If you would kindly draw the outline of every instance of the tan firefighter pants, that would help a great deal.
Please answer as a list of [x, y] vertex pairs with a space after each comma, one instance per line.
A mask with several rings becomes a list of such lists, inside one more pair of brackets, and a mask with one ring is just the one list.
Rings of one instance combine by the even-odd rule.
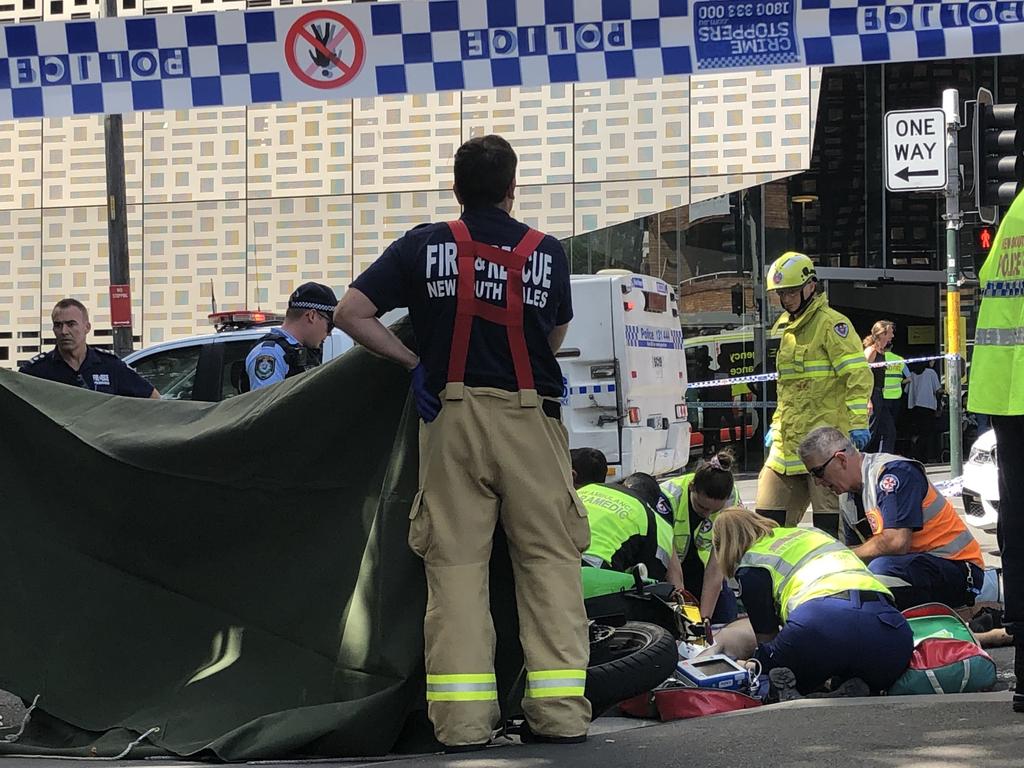
[[572, 489], [566, 432], [560, 421], [544, 414], [534, 390], [515, 392], [450, 384], [441, 395], [443, 406], [435, 422], [420, 425], [420, 488], [410, 513], [409, 545], [425, 562], [428, 591], [425, 631], [428, 713], [439, 741], [450, 746], [488, 742], [499, 717], [494, 662], [495, 633], [489, 611], [488, 569], [495, 527], [500, 522], [508, 537], [527, 672], [524, 714], [534, 733], [553, 736], [577, 736], [586, 733], [592, 709], [583, 694], [589, 647], [580, 576], [581, 554], [589, 545], [589, 529], [585, 510]]
[[760, 510], [785, 511], [785, 526], [790, 527], [797, 526], [803, 518], [809, 503], [815, 516], [839, 514], [839, 499], [829, 488], [817, 485], [810, 474], [783, 475], [765, 465], [759, 475], [755, 509]]

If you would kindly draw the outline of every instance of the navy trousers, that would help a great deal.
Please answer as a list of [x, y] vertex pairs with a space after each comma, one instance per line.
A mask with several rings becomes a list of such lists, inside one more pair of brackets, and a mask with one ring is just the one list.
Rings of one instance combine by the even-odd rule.
[[924, 553], [886, 556], [873, 559], [867, 566], [874, 574], [894, 576], [910, 583], [911, 587], [891, 588], [897, 605], [901, 610], [925, 603], [936, 602], [955, 608], [973, 603], [973, 597], [979, 593], [984, 581], [983, 569], [963, 561], [954, 561]]
[[907, 669], [913, 650], [912, 630], [902, 614], [887, 600], [862, 602], [860, 591], [851, 591], [848, 597], [826, 597], [814, 599], [800, 605], [791, 613], [785, 625], [771, 642], [760, 644], [755, 655], [765, 672], [776, 667], [788, 667], [795, 673], [798, 690], [804, 694], [816, 691], [834, 675], [844, 679], [859, 677], [876, 693], [887, 688]]

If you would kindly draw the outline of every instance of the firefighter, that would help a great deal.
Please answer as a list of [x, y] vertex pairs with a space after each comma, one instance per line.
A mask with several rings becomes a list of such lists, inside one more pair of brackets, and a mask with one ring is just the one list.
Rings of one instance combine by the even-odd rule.
[[249, 389], [256, 390], [279, 382], [320, 365], [322, 344], [334, 328], [333, 313], [338, 301], [334, 292], [329, 286], [313, 282], [307, 282], [297, 287], [290, 296], [284, 321], [280, 328], [274, 328], [257, 342], [247, 356], [245, 365]]
[[787, 252], [774, 262], [767, 274], [767, 290], [776, 292], [784, 311], [772, 331], [781, 338], [777, 358], [778, 384], [778, 404], [764, 442], [771, 450], [759, 477], [756, 510], [781, 524], [795, 526], [811, 503], [815, 527], [838, 536], [839, 510], [837, 497], [827, 489], [813, 483], [797, 453], [800, 442], [815, 426], [834, 426], [849, 434], [856, 445], [864, 446], [870, 438], [868, 428], [868, 404], [872, 388], [872, 377], [855, 332], [848, 318], [830, 307], [826, 295], [817, 293], [817, 279], [813, 262], [804, 254]]
[[683, 582], [687, 589], [699, 597], [702, 616], [710, 617], [714, 624], [728, 623], [736, 618], [738, 611], [735, 595], [726, 583], [711, 541], [712, 525], [719, 511], [728, 506], [736, 506], [741, 504], [735, 485], [732, 467], [734, 459], [732, 453], [724, 449], [698, 467], [696, 471], [662, 481], [661, 488], [671, 505], [674, 522], [673, 552], [681, 565]]
[[904, 616], [894, 607], [891, 593], [846, 546], [819, 530], [780, 527], [774, 522], [740, 507], [724, 509], [713, 524], [713, 542], [726, 574], [736, 577], [757, 643], [754, 657], [784, 700], [815, 691], [834, 675], [846, 679], [836, 695], [865, 695], [887, 689], [907, 668], [914, 648], [912, 632]]
[[[558, 241], [510, 217], [516, 190], [516, 153], [502, 137], [490, 135], [470, 139], [459, 148], [454, 159], [454, 193], [464, 209], [460, 220], [418, 226], [396, 241], [350, 286], [335, 314], [337, 325], [364, 346], [405, 366], [411, 373], [413, 397], [420, 416], [420, 487], [410, 513], [409, 546], [424, 559], [428, 591], [425, 631], [428, 712], [438, 738], [450, 752], [484, 748], [499, 718], [494, 660], [495, 637], [488, 599], [488, 568], [495, 528], [500, 520], [509, 542], [526, 666], [524, 741], [576, 743], [585, 740], [592, 709], [584, 695], [589, 646], [580, 575], [581, 555], [591, 542], [585, 510], [573, 489], [566, 432], [560, 420], [561, 373], [555, 356], [572, 317], [568, 261]], [[418, 356], [376, 319], [383, 311], [407, 305], [418, 348]]]
[[984, 581], [983, 560], [980, 546], [952, 505], [928, 480], [924, 467], [918, 462], [890, 454], [858, 452], [845, 435], [832, 427], [822, 427], [812, 431], [799, 446], [800, 454], [815, 481], [840, 495], [844, 540], [875, 574], [900, 578], [910, 586], [892, 588], [897, 604], [902, 609], [929, 602], [938, 602], [956, 608], [972, 604]]
[[[1024, 472], [1020, 471], [1024, 464], [1024, 193], [1017, 197], [1001, 223], [992, 249], [978, 273], [982, 298], [978, 319], [970, 375], [968, 411], [990, 415], [998, 446], [996, 453], [1000, 505], [997, 532], [1005, 585], [1004, 626], [1015, 639], [1015, 672], [1018, 680], [1024, 680]], [[1024, 713], [1024, 686], [1019, 685], [1012, 702], [1014, 711]]]

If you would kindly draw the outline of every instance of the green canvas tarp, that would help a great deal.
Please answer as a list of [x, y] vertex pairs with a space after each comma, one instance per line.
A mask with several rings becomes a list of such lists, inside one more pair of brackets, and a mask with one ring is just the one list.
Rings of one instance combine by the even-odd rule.
[[[425, 750], [435, 746], [423, 711], [422, 624], [426, 593], [421, 562], [407, 549], [408, 508], [416, 489], [416, 422], [405, 371], [358, 348], [315, 371], [219, 404], [135, 400], [111, 397], [0, 370], [0, 687], [39, 705], [26, 732], [14, 745], [0, 745], [0, 754], [116, 755], [149, 730], [130, 756], [156, 753], [238, 760], [307, 756], [379, 755], [395, 749]], [[491, 582], [499, 633], [502, 687], [507, 692], [521, 666], [512, 605], [500, 578]]]

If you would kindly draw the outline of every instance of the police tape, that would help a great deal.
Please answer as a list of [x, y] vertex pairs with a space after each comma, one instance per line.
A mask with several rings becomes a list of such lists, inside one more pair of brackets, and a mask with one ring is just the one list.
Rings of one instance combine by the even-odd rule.
[[728, 408], [732, 409], [739, 408], [759, 408], [764, 407], [773, 408], [777, 407], [777, 401], [759, 401], [738, 400], [734, 401], [695, 401], [687, 404], [689, 409], [717, 409]]
[[[713, 387], [729, 386], [735, 384], [741, 384], [760, 383], [777, 380], [779, 376], [777, 372], [757, 374], [706, 381], [688, 383], [687, 389], [697, 389]], [[963, 357], [959, 353], [953, 354], [916, 357], [893, 361], [871, 363], [867, 364], [870, 368], [893, 367], [897, 365], [906, 365], [911, 363], [924, 362], [936, 360], [959, 360]]]

